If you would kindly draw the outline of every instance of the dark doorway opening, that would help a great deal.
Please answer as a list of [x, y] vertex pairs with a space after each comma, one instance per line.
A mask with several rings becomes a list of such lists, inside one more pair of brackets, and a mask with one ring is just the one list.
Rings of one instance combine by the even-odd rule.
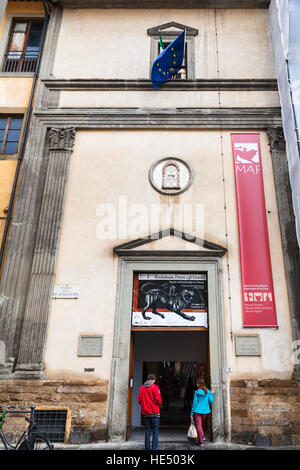
[[161, 426], [188, 426], [190, 422], [190, 414], [194, 393], [196, 389], [196, 380], [201, 375], [205, 376], [205, 367], [204, 363], [196, 362], [176, 361], [164, 361], [160, 362], [143, 362], [143, 383], [146, 379], [148, 374], [154, 372], [157, 377], [157, 384], [160, 389], [163, 402], [160, 411], [161, 415], [160, 422]]
[[[142, 439], [143, 437], [144, 423], [140, 407], [137, 401], [140, 386], [144, 383], [149, 373], [155, 373], [157, 380], [157, 384], [160, 388], [163, 400], [161, 408], [160, 433], [168, 438], [173, 435], [175, 440], [186, 440], [187, 431], [190, 424], [190, 412], [197, 378], [202, 376], [210, 387], [210, 376], [208, 330], [192, 331], [183, 330], [179, 331], [149, 331], [132, 331], [131, 360], [130, 378], [132, 376], [132, 388], [129, 388], [129, 403], [131, 407], [128, 416], [128, 437], [129, 439], [131, 430]], [[211, 416], [210, 414], [205, 431], [207, 439], [211, 440]]]

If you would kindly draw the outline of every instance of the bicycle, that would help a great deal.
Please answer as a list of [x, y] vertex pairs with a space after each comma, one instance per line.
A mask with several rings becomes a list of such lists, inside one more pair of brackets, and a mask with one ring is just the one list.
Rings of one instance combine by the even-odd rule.
[[[35, 406], [31, 406], [29, 411], [11, 410], [15, 407], [10, 406], [5, 409], [1, 408], [0, 409], [1, 416], [0, 421], [0, 438], [4, 446], [4, 450], [54, 450], [53, 445], [47, 437], [41, 434], [36, 433], [36, 428], [37, 426], [34, 417], [35, 410]], [[6, 414], [16, 414], [14, 415], [30, 414], [29, 418], [25, 416], [25, 419], [29, 424], [21, 436], [17, 441], [16, 444], [12, 444], [8, 439], [3, 430], [3, 426], [5, 421]]]

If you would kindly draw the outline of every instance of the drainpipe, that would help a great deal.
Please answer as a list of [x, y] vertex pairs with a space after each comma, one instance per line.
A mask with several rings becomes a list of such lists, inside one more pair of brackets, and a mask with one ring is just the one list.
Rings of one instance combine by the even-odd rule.
[[287, 62], [287, 70], [288, 80], [290, 92], [291, 102], [293, 118], [294, 118], [294, 126], [296, 134], [297, 143], [299, 158], [300, 156], [300, 134], [298, 125], [297, 121], [297, 117], [295, 109], [294, 98], [294, 93], [292, 87], [292, 82], [291, 82], [289, 66], [288, 61]]
[[6, 222], [1, 245], [0, 256], [0, 272], [1, 272], [4, 259], [4, 253], [7, 239], [8, 235], [9, 227], [12, 216], [12, 212], [17, 186], [19, 176], [22, 162], [24, 154], [26, 138], [28, 133], [30, 118], [32, 110], [33, 99], [38, 77], [43, 47], [44, 45], [47, 28], [50, 16], [46, 5], [45, 0], [42, 0], [43, 7], [45, 12], [45, 21], [43, 26], [41, 42], [40, 53], [37, 62], [34, 74], [29, 101], [28, 107], [27, 109], [24, 127], [17, 164], [9, 205], [7, 212]]

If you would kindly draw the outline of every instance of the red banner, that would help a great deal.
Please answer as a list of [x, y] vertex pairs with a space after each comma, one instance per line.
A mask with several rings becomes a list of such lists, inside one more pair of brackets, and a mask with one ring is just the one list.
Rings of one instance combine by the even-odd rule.
[[276, 327], [277, 323], [269, 244], [263, 183], [259, 134], [232, 134], [232, 143], [235, 172], [236, 191], [239, 233], [240, 255], [241, 272], [244, 327]]

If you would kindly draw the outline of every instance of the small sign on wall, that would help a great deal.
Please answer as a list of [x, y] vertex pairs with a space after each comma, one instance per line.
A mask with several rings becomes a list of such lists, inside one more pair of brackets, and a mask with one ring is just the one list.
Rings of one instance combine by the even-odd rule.
[[260, 340], [258, 335], [235, 335], [235, 344], [236, 356], [261, 356]]
[[78, 356], [89, 357], [99, 357], [103, 356], [103, 336], [81, 335], [79, 336], [78, 355]]
[[79, 286], [77, 285], [55, 285], [53, 290], [53, 294], [52, 298], [55, 299], [78, 299], [79, 297]]

